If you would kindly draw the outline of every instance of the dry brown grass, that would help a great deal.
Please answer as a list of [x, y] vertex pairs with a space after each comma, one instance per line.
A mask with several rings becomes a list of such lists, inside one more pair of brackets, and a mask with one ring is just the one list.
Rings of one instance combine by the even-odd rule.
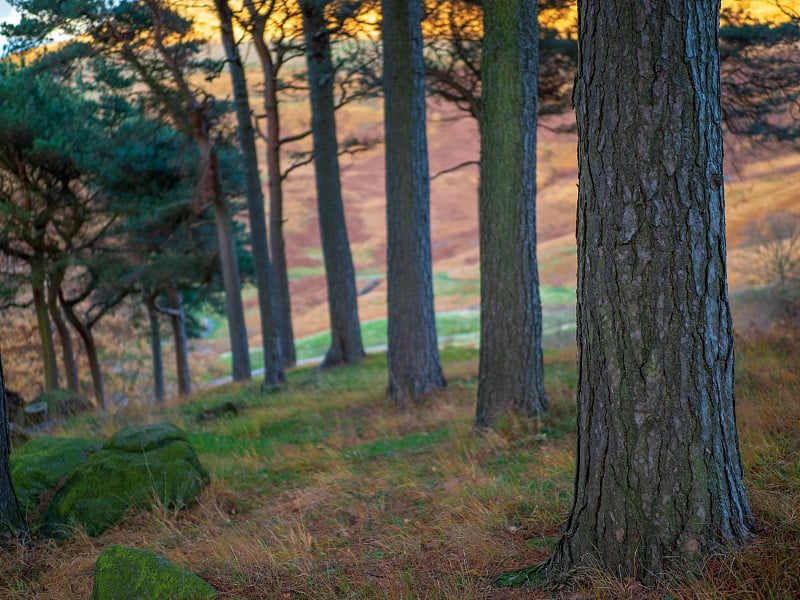
[[[184, 425], [214, 477], [197, 505], [183, 512], [163, 508], [137, 513], [96, 539], [79, 534], [67, 542], [39, 541], [11, 552], [0, 576], [0, 598], [86, 598], [90, 594], [92, 566], [101, 549], [112, 542], [151, 549], [200, 574], [230, 598], [544, 598], [549, 595], [528, 590], [498, 590], [489, 585], [491, 575], [541, 562], [549, 556], [570, 508], [574, 462], [574, 354], [567, 352], [547, 357], [548, 389], [553, 405], [550, 415], [536, 424], [508, 418], [496, 432], [476, 437], [471, 430], [477, 367], [473, 351], [455, 350], [444, 353], [450, 386], [425, 407], [408, 413], [396, 413], [383, 404], [384, 358], [371, 356], [362, 366], [332, 372], [300, 371], [291, 374], [289, 390], [277, 395], [259, 396], [256, 385], [230, 385], [194, 398], [195, 405], [169, 407], [165, 416]], [[752, 544], [720, 558], [710, 557], [701, 578], [685, 576], [651, 589], [595, 571], [563, 593], [565, 598], [794, 598], [800, 590], [800, 382], [798, 329], [787, 327], [738, 340], [738, 410], [748, 489], [759, 526]], [[235, 397], [248, 407], [242, 417], [200, 425], [192, 417], [202, 407]], [[64, 433], [108, 432], [109, 424], [87, 419], [73, 423]], [[126, 422], [152, 421], [164, 416], [130, 413]]]

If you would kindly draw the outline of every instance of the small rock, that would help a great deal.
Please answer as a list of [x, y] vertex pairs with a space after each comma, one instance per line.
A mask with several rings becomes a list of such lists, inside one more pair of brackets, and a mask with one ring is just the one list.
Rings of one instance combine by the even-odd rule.
[[136, 549], [118, 545], [110, 545], [101, 553], [96, 562], [94, 572], [94, 582], [91, 600], [202, 600], [217, 597], [217, 591], [209, 584], [193, 573], [175, 565], [162, 556], [144, 549]]
[[201, 411], [197, 416], [197, 421], [201, 423], [207, 421], [216, 420], [223, 417], [229, 417], [238, 416], [240, 413], [240, 406], [230, 400], [220, 405]]

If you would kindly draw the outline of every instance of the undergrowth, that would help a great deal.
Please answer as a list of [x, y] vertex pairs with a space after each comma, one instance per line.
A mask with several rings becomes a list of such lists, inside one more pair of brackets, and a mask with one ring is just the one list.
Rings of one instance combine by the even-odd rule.
[[[574, 352], [546, 353], [547, 389], [552, 409], [539, 420], [505, 419], [495, 432], [478, 435], [471, 432], [477, 381], [477, 352], [469, 349], [445, 349], [442, 356], [448, 387], [419, 409], [399, 413], [385, 404], [386, 356], [368, 356], [361, 364], [327, 371], [300, 369], [289, 373], [285, 391], [262, 394], [258, 381], [227, 385], [196, 393], [187, 404], [168, 404], [164, 409], [72, 418], [57, 435], [106, 436], [124, 425], [170, 420], [185, 429], [213, 479], [196, 506], [184, 512], [163, 508], [134, 514], [96, 539], [79, 534], [67, 541], [38, 540], [10, 551], [0, 575], [0, 598], [89, 598], [94, 560], [106, 545], [116, 543], [154, 550], [205, 578], [227, 598], [532, 598], [548, 596], [525, 589], [498, 589], [489, 582], [500, 573], [541, 563], [551, 554], [570, 510], [575, 462], [575, 377]], [[653, 590], [597, 572], [563, 593], [570, 598], [794, 598], [800, 591], [800, 342], [795, 329], [775, 330], [738, 341], [737, 408], [748, 491], [759, 525], [753, 543], [722, 558], [710, 558], [701, 578], [677, 578]], [[230, 401], [240, 406], [239, 416], [200, 421], [200, 412]]]

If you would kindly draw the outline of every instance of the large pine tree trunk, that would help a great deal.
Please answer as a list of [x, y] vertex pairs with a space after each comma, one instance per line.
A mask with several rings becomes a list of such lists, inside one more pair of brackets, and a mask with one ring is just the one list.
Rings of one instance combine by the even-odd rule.
[[422, 401], [426, 395], [445, 384], [439, 357], [434, 311], [430, 235], [429, 177], [425, 123], [425, 90], [421, 27], [422, 9], [419, 0], [382, 0], [383, 23], [384, 83], [386, 154], [388, 323], [388, 356], [389, 370], [388, 399], [400, 408]]
[[600, 567], [622, 576], [646, 580], [746, 541], [754, 523], [743, 486], [734, 410], [732, 325], [727, 292], [718, 47], [719, 4], [711, 1], [663, 0], [655, 3], [583, 2], [579, 4], [580, 57], [575, 96], [579, 133], [578, 284], [578, 443], [575, 497], [567, 528], [548, 570], [558, 579], [580, 567]]
[[481, 333], [478, 399], [475, 423], [478, 428], [492, 426], [499, 412], [513, 411], [528, 415], [542, 412], [546, 407], [541, 339], [542, 316], [536, 255], [536, 154], [538, 23], [536, 0], [498, 0], [484, 5], [483, 75], [482, 84], [480, 196], [481, 316]]
[[5, 384], [2, 362], [2, 356], [0, 356], [0, 541], [4, 541], [8, 538], [18, 539], [28, 531], [21, 514], [11, 478], [10, 459], [11, 442], [10, 441]]
[[293, 367], [297, 362], [292, 320], [287, 259], [285, 249], [281, 163], [280, 158], [280, 116], [277, 93], [278, 82], [275, 63], [265, 40], [266, 19], [260, 17], [254, 9], [252, 2], [248, 0], [245, 4], [250, 10], [254, 45], [261, 64], [264, 82], [263, 103], [267, 123], [266, 144], [266, 154], [269, 200], [269, 231], [270, 249], [276, 285], [276, 299], [279, 318], [278, 323], [281, 342], [281, 349], [285, 367]]
[[354, 362], [364, 356], [358, 312], [354, 270], [347, 232], [341, 190], [338, 156], [338, 144], [334, 108], [333, 84], [335, 75], [331, 55], [330, 38], [325, 17], [325, 10], [328, 0], [302, 0], [302, 8], [312, 116], [311, 120], [318, 212], [322, 246], [326, 275], [331, 337], [331, 344], [322, 366]]
[[277, 321], [276, 290], [274, 275], [270, 261], [263, 197], [259, 173], [254, 130], [251, 119], [250, 107], [244, 70], [234, 38], [230, 8], [227, 0], [214, 0], [220, 22], [222, 38], [233, 86], [239, 137], [244, 163], [246, 200], [248, 209], [252, 249], [259, 305], [264, 365], [264, 387], [269, 388], [281, 385], [285, 379]]

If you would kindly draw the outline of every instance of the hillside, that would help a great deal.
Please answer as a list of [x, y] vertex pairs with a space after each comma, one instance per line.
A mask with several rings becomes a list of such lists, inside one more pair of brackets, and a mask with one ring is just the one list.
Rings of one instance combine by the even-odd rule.
[[[736, 327], [767, 326], [780, 315], [781, 306], [762, 293], [752, 294], [748, 290], [763, 283], [754, 272], [752, 225], [771, 212], [800, 212], [800, 155], [794, 147], [778, 146], [753, 147], [748, 140], [726, 140], [726, 185], [729, 273]], [[566, 327], [573, 316], [576, 257], [574, 234], [577, 193], [576, 136], [571, 133], [557, 133], [555, 127], [571, 124], [572, 115], [545, 120], [539, 129], [537, 219], [540, 280], [545, 298], [545, 326]], [[479, 261], [477, 207], [478, 169], [474, 164], [435, 178], [431, 185], [431, 218], [434, 280], [437, 312], [478, 309], [479, 302]], [[359, 287], [376, 277], [381, 283], [358, 301], [363, 323], [386, 318], [385, 256], [386, 248], [384, 185], [384, 147], [379, 143], [367, 151], [342, 159], [342, 184], [349, 235]], [[325, 332], [328, 326], [326, 290], [317, 219], [313, 169], [310, 165], [294, 170], [285, 183], [285, 225], [295, 337], [299, 339]], [[150, 378], [146, 339], [133, 340], [126, 314], [97, 328], [113, 396], [132, 398], [142, 397], [138, 383]], [[479, 142], [476, 122], [448, 105], [430, 101], [428, 116], [430, 174], [479, 158]], [[3, 319], [11, 333], [3, 348], [10, 386], [31, 399], [40, 389], [40, 360], [32, 313], [21, 311]], [[226, 362], [218, 360], [229, 348], [223, 319], [209, 315], [217, 326], [210, 337], [194, 341], [191, 361], [194, 380], [200, 382], [227, 374]], [[350, 137], [380, 138], [382, 129], [382, 102], [376, 99], [342, 109], [337, 115], [340, 140]], [[283, 135], [290, 135], [305, 128], [308, 108], [304, 100], [283, 104]], [[254, 290], [244, 290], [251, 350], [260, 348], [257, 302]], [[259, 71], [251, 54], [247, 62], [251, 90], [260, 90]], [[227, 95], [228, 78], [223, 76], [213, 84], [215, 94]], [[556, 343], [569, 345], [572, 335], [565, 330]], [[470, 315], [469, 323], [477, 323], [477, 314]], [[288, 148], [284, 157], [285, 165], [293, 148]], [[256, 106], [260, 99], [254, 92], [252, 102]], [[457, 332], [470, 326], [465, 322]]]
[[[726, 148], [726, 186], [730, 288], [734, 294], [757, 283], [751, 272], [753, 240], [747, 229], [768, 212], [800, 212], [800, 190], [795, 183], [800, 177], [800, 154], [792, 148], [769, 148], [756, 151], [745, 142], [735, 141]], [[433, 267], [437, 282], [461, 282], [460, 286], [438, 286], [436, 300], [437, 310], [444, 311], [478, 306], [478, 289], [477, 166], [470, 166], [434, 179], [431, 188]], [[576, 268], [574, 229], [577, 195], [576, 136], [552, 131], [553, 126], [567, 122], [570, 116], [547, 122], [539, 129], [537, 216], [541, 285], [574, 287]], [[286, 232], [296, 335], [301, 337], [315, 333], [327, 327], [324, 280], [316, 220], [312, 169], [308, 167], [294, 172], [286, 184]], [[349, 234], [359, 280], [363, 282], [385, 271], [385, 213], [382, 145], [343, 162], [342, 180]], [[431, 174], [478, 157], [479, 143], [475, 121], [455, 113], [450, 107], [432, 103], [429, 109], [429, 143]], [[380, 103], [352, 109], [339, 116], [342, 135], [355, 135], [381, 128]], [[360, 315], [365, 321], [385, 316], [385, 285], [360, 298]]]

